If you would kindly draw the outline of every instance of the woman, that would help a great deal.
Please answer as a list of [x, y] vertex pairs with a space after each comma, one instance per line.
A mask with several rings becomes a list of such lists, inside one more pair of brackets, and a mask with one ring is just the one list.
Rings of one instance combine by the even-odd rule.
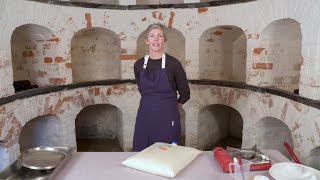
[[[178, 108], [190, 99], [190, 92], [185, 72], [180, 62], [175, 58], [163, 52], [166, 39], [165, 28], [160, 24], [151, 24], [146, 31], [145, 42], [149, 49], [149, 54], [137, 61], [134, 66], [135, 77], [142, 97], [141, 98], [136, 120], [133, 144], [133, 151], [140, 151], [153, 144], [156, 142], [161, 142], [170, 143], [174, 142], [178, 143], [181, 131], [180, 124], [180, 117]], [[179, 98], [177, 100], [177, 90], [179, 94]]]

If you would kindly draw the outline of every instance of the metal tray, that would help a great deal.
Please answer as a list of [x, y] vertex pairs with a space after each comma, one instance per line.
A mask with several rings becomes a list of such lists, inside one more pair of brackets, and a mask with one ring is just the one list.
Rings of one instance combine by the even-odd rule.
[[26, 150], [22, 153], [20, 155], [18, 159], [22, 165], [28, 168], [38, 170], [43, 170], [52, 169], [59, 165], [66, 155], [63, 151], [57, 148], [51, 147], [37, 147], [30, 149]]
[[73, 147], [41, 147], [42, 149], [45, 148], [52, 148], [55, 150], [54, 153], [58, 152], [61, 153], [65, 154], [64, 158], [57, 164], [55, 168], [49, 169], [40, 170], [38, 169], [30, 169], [29, 167], [25, 167], [20, 161], [20, 160], [15, 161], [15, 162], [5, 169], [0, 173], [0, 180], [52, 180], [57, 173], [70, 158], [72, 154], [72, 152], [77, 148]]

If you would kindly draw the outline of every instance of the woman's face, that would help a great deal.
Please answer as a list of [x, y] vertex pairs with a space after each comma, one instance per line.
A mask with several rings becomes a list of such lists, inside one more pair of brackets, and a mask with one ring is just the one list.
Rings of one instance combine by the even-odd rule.
[[154, 29], [152, 29], [149, 33], [146, 40], [145, 41], [146, 43], [149, 47], [149, 51], [158, 52], [163, 52], [165, 40], [163, 32], [160, 29], [156, 28]]

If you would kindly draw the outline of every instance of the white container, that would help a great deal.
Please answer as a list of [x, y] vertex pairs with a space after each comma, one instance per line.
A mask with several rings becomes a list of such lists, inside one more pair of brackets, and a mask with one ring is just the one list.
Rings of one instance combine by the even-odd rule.
[[285, 163], [277, 163], [272, 166], [269, 170], [270, 175], [277, 180], [320, 180], [320, 171], [310, 167], [295, 163], [287, 162], [283, 162]]

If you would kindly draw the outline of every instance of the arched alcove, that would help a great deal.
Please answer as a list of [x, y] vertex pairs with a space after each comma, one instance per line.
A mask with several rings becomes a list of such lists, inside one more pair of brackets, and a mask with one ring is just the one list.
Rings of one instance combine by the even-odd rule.
[[[185, 69], [186, 65], [185, 45], [185, 38], [181, 32], [175, 29], [169, 28], [165, 28], [166, 33], [167, 37], [167, 40], [165, 44], [164, 52], [165, 52], [174, 57], [178, 59], [181, 63], [184, 69]], [[145, 39], [145, 31], [143, 31], [139, 36], [137, 42], [137, 57], [140, 58], [144, 56], [146, 54], [148, 54], [148, 48], [144, 41]]]
[[175, 1], [169, 0], [136, 0], [136, 5], [151, 5], [166, 4], [183, 4], [184, 2], [184, 0], [173, 0]]
[[300, 23], [292, 19], [282, 19], [271, 23], [263, 30], [260, 36], [260, 44], [259, 48], [254, 51], [254, 55], [258, 56], [258, 60], [261, 65], [254, 65], [253, 68], [263, 72], [263, 76], [260, 77], [260, 81], [259, 85], [264, 86], [273, 86], [277, 88], [293, 92], [293, 90], [299, 88], [300, 73], [300, 69], [302, 64], [302, 56], [301, 52], [302, 44], [302, 38], [300, 26]]
[[77, 116], [75, 122], [77, 147], [78, 151], [99, 151], [104, 152], [123, 151], [120, 146], [119, 140], [118, 139], [120, 135], [122, 127], [119, 127], [119, 122], [122, 118], [122, 114], [120, 110], [115, 106], [107, 104], [101, 104], [97, 105], [88, 106], [81, 110]]
[[226, 148], [226, 146], [229, 146], [237, 148], [241, 148], [243, 124], [243, 120], [239, 112], [232, 108], [228, 106], [217, 104], [213, 105], [209, 105], [203, 108], [199, 113], [198, 136], [198, 148], [205, 150], [212, 150], [213, 148], [218, 146]]
[[308, 166], [309, 166], [318, 170], [320, 170], [320, 146], [317, 147], [313, 148], [315, 149], [312, 149], [309, 155], [306, 160], [307, 167]]
[[57, 43], [59, 42], [59, 38], [55, 37], [55, 36], [51, 30], [45, 27], [39, 25], [33, 24], [27, 24], [18, 27], [14, 30], [11, 39], [11, 49], [12, 59], [13, 77], [14, 81], [25, 80], [29, 80], [33, 84], [40, 86], [52, 85], [55, 82], [50, 81], [49, 78], [56, 78], [57, 70], [59, 70], [59, 66], [55, 60], [61, 58], [57, 56]]
[[256, 125], [255, 132], [256, 130], [256, 136], [255, 141], [258, 149], [273, 149], [277, 150], [283, 154], [290, 159], [290, 156], [282, 143], [287, 142], [293, 150], [293, 140], [291, 132], [287, 125], [280, 120], [272, 117], [263, 117]]
[[101, 28], [94, 28], [84, 29], [77, 32], [73, 37], [71, 41], [72, 72], [73, 82], [80, 82], [101, 80], [110, 79], [121, 79], [121, 63], [119, 58], [120, 50], [120, 40], [117, 34], [107, 29]]
[[247, 40], [245, 35], [243, 31], [239, 28], [234, 26], [216, 26], [218, 27], [213, 27], [205, 31], [201, 36], [199, 42], [199, 79], [224, 80], [232, 81], [245, 82], [246, 80], [246, 56]]
[[62, 122], [61, 121], [58, 117], [49, 115], [45, 115], [47, 116], [42, 116], [31, 119], [30, 121], [26, 123], [22, 129], [19, 139], [20, 147], [20, 152], [22, 152], [27, 149], [40, 146], [62, 146], [63, 144]]

